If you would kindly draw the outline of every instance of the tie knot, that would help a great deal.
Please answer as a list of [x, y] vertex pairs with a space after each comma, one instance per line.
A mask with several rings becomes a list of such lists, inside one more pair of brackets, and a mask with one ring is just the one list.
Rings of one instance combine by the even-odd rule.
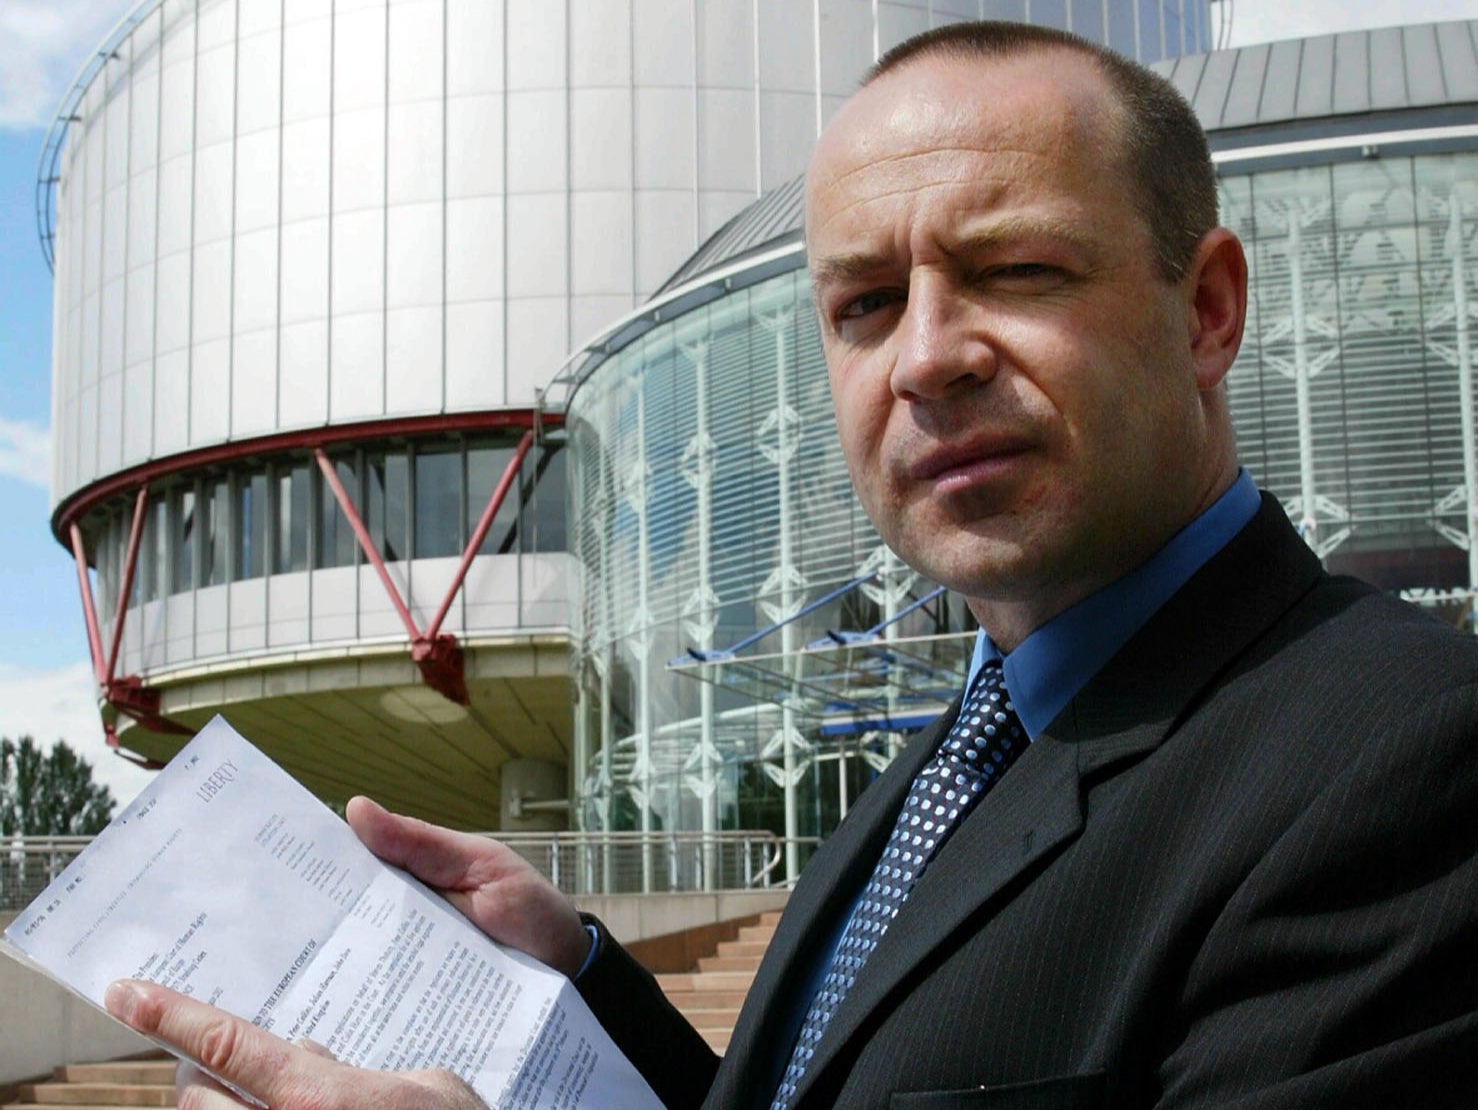
[[940, 753], [959, 760], [971, 766], [981, 766], [987, 763], [1001, 764], [1016, 756], [1027, 741], [1005, 686], [1003, 672], [999, 663], [989, 663], [979, 674]]

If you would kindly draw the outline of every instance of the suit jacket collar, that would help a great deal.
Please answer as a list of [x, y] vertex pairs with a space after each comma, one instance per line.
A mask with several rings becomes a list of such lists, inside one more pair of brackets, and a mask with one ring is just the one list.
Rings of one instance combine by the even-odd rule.
[[[1076, 696], [946, 842], [881, 940], [820, 1043], [798, 1091], [797, 1106], [832, 1066], [844, 1066], [849, 1043], [886, 1007], [922, 962], [992, 903], [1008, 896], [1013, 883], [1082, 829], [1084, 779], [1110, 776], [1157, 747], [1254, 640], [1315, 584], [1321, 566], [1267, 494], [1257, 516], [1180, 590]], [[937, 748], [958, 710], [958, 701], [940, 720], [920, 734], [886, 773], [862, 795], [853, 811], [807, 867], [748, 999], [719, 1079], [729, 1073], [728, 1095], [710, 1106], [767, 1105], [789, 1054], [790, 1015], [837, 923], [870, 877], [914, 776]], [[734, 1087], [735, 1070], [745, 1072], [750, 1082]]]

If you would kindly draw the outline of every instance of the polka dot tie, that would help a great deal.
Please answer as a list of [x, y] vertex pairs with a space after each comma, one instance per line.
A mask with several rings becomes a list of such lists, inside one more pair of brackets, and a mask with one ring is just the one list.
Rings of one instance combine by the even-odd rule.
[[845, 930], [834, 959], [805, 1016], [793, 1053], [770, 1110], [787, 1110], [831, 1018], [928, 863], [956, 827], [1027, 746], [1029, 741], [1009, 700], [999, 662], [991, 662], [982, 670], [950, 733], [932, 759], [917, 775], [881, 858]]

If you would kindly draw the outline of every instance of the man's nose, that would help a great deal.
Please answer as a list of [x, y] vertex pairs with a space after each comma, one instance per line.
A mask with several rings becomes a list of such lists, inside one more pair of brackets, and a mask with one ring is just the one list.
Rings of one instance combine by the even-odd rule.
[[910, 282], [908, 300], [897, 334], [897, 349], [890, 381], [894, 395], [904, 400], [939, 400], [965, 385], [991, 380], [996, 371], [996, 353], [968, 296], [945, 277], [931, 273]]

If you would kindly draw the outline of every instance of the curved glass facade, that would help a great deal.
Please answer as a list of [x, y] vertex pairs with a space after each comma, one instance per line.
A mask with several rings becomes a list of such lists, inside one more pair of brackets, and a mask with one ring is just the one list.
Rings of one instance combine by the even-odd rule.
[[[566, 418], [572, 453], [572, 548], [585, 572], [576, 630], [580, 673], [576, 731], [590, 753], [579, 787], [582, 819], [588, 828], [775, 828], [793, 839], [825, 836], [836, 825], [851, 798], [891, 759], [898, 732], [888, 721], [923, 722], [953, 694], [970, 641], [963, 605], [944, 597], [925, 599], [931, 588], [889, 554], [856, 502], [840, 452], [806, 275], [795, 269], [729, 295], [654, 328], [606, 362], [573, 398]], [[837, 646], [811, 647], [832, 633], [862, 631], [887, 622], [879, 641], [906, 644], [919, 658], [920, 682], [858, 694], [871, 662]], [[691, 667], [699, 680], [669, 670], [668, 662], [689, 652], [721, 652], [744, 644], [742, 656]]]
[[1246, 342], [1230, 382], [1243, 462], [1264, 486], [1277, 494], [1331, 570], [1350, 573], [1433, 604], [1460, 620], [1475, 579], [1470, 553], [1474, 455], [1469, 331], [1478, 275], [1478, 153], [1374, 159], [1224, 178], [1222, 219], [1244, 239], [1251, 258], [1253, 295]]
[[[593, 369], [571, 399], [572, 551], [584, 570], [577, 639], [579, 813], [586, 828], [770, 828], [801, 839], [828, 834], [856, 792], [887, 762], [899, 737], [956, 688], [971, 640], [970, 619], [957, 597], [934, 598], [887, 628], [884, 642], [846, 652], [816, 647], [830, 632], [833, 645], [926, 597], [931, 587], [891, 559], [854, 499], [838, 445], [807, 278], [799, 268], [732, 292], [743, 277], [727, 270], [698, 308], [661, 307], [651, 328]], [[1352, 572], [1435, 606], [1454, 622], [1471, 618], [1475, 447], [1468, 334], [1478, 274], [1478, 153], [1383, 158], [1223, 176], [1223, 217], [1248, 246], [1252, 288], [1247, 337], [1228, 384], [1244, 462], [1260, 485], [1277, 495], [1332, 570]], [[872, 690], [889, 703], [855, 696], [870, 670], [929, 678]], [[823, 600], [873, 568], [883, 576]]]

